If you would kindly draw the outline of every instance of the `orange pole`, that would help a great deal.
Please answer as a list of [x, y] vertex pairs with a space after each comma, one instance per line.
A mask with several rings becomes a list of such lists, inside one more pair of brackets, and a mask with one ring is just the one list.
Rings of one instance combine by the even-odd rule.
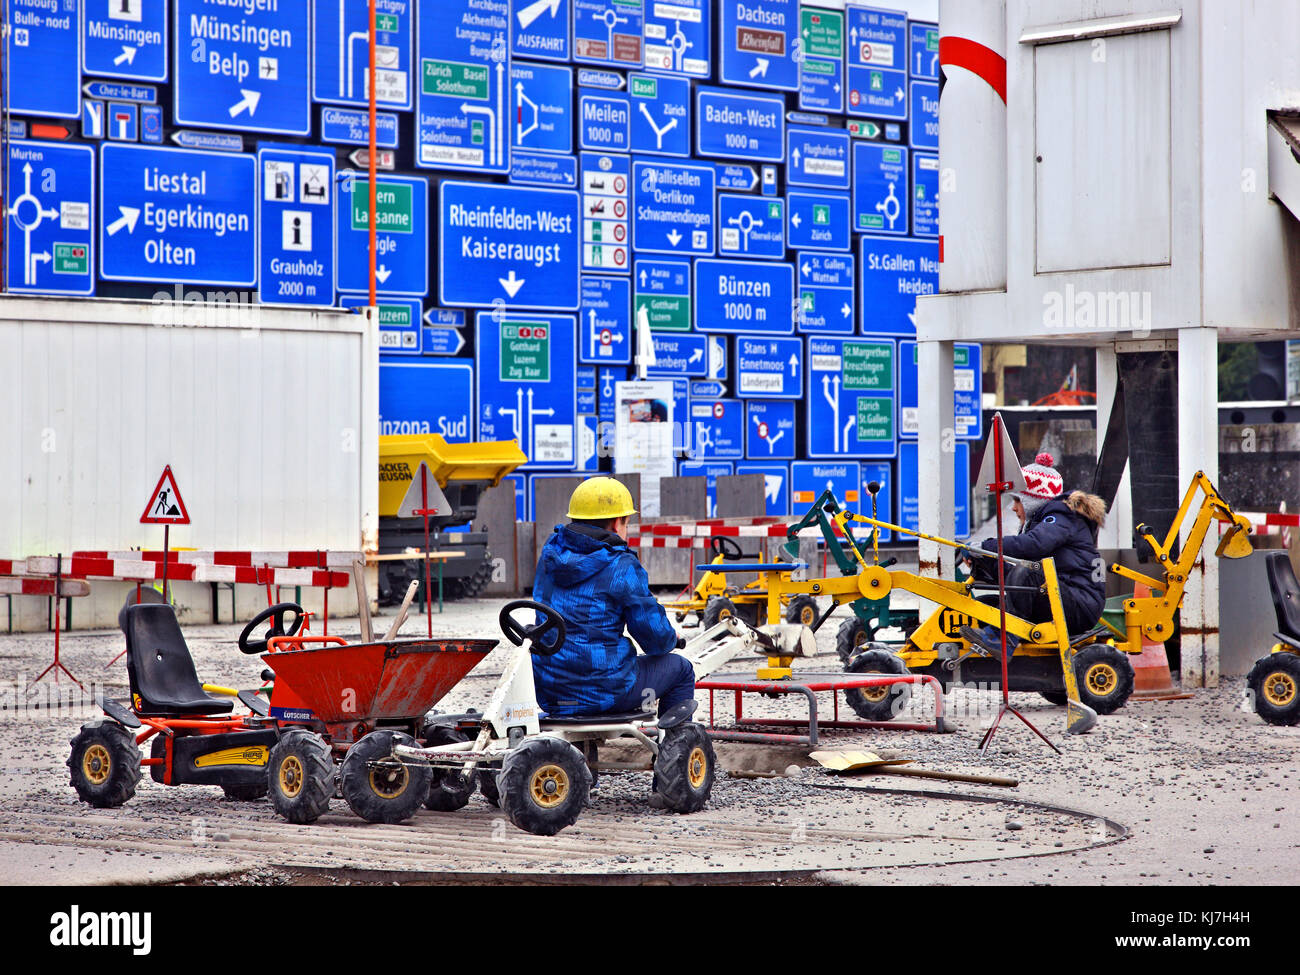
[[368, 34], [369, 48], [368, 81], [369, 140], [368, 145], [369, 197], [369, 306], [376, 307], [377, 235], [376, 211], [377, 205], [377, 150], [376, 146], [377, 112], [376, 85], [376, 0], [369, 0], [368, 11]]

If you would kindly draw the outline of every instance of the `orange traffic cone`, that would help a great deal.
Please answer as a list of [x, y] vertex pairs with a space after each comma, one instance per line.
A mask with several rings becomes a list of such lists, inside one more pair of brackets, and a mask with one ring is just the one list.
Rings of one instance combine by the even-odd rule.
[[[1135, 672], [1134, 690], [1129, 700], [1148, 701], [1189, 699], [1195, 696], [1191, 693], [1183, 691], [1173, 685], [1164, 643], [1150, 640], [1143, 636], [1141, 653], [1131, 660]], [[1134, 593], [1135, 597], [1142, 598], [1150, 595], [1149, 587], [1137, 584]]]

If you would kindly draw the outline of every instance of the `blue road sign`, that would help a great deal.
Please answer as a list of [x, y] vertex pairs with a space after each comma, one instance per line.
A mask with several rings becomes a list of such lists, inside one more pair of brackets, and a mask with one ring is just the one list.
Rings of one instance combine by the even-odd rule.
[[[332, 305], [334, 296], [335, 252], [334, 213], [334, 152], [312, 148], [260, 145], [257, 155], [261, 181], [260, 212], [259, 302], [272, 304]], [[419, 312], [415, 317], [417, 341]]]
[[[919, 478], [918, 445], [914, 440], [900, 444], [899, 457], [899, 525], [914, 531], [919, 530]], [[954, 458], [954, 538], [965, 540], [971, 533], [969, 500], [970, 493], [969, 443], [957, 443]]]
[[681, 164], [655, 160], [635, 160], [633, 164], [633, 233], [634, 249], [641, 252], [695, 255], [712, 255], [714, 251], [714, 219], [715, 171], [711, 166]]
[[850, 189], [850, 166], [851, 138], [846, 130], [827, 127], [790, 126], [787, 137], [786, 174], [788, 185], [846, 190]]
[[804, 512], [828, 489], [834, 492], [836, 499], [844, 506], [860, 511], [861, 487], [861, 472], [858, 462], [835, 462], [797, 461], [791, 464], [791, 493], [793, 510], [796, 514]]
[[[377, 289], [386, 294], [422, 297], [428, 293], [428, 259], [429, 217], [427, 180], [422, 177], [383, 175], [376, 179]], [[336, 185], [337, 289], [342, 292], [369, 292], [369, 182], [365, 175], [345, 170]]]
[[709, 352], [705, 335], [691, 333], [651, 332], [656, 364], [647, 369], [649, 375], [664, 376], [709, 377]]
[[675, 457], [689, 458], [694, 456], [691, 439], [692, 427], [689, 416], [689, 388], [691, 384], [686, 378], [671, 378], [672, 387], [673, 405], [672, 417], [673, 421], [673, 448]]
[[785, 140], [785, 102], [780, 95], [740, 94], [724, 89], [702, 87], [696, 90], [697, 110], [696, 150], [698, 155], [777, 162], [784, 160]]
[[82, 62], [85, 74], [146, 81], [166, 81], [168, 30], [165, 1], [161, 0], [85, 0], [83, 7], [83, 31]]
[[908, 25], [909, 37], [909, 75], [914, 80], [922, 80], [937, 81], [939, 76], [939, 32], [938, 25], [930, 22], [910, 21]]
[[854, 150], [853, 229], [860, 232], [905, 235], [908, 231], [908, 152], [906, 148], [877, 143], [855, 142]]
[[570, 35], [571, 15], [569, 7], [570, 0], [510, 0], [512, 19], [512, 31], [511, 50], [513, 56], [522, 58], [555, 61], [568, 61], [570, 54]]
[[939, 147], [939, 88], [937, 83], [914, 81], [910, 82], [909, 139], [912, 148], [937, 151]]
[[481, 306], [503, 303], [509, 307], [576, 310], [579, 306], [578, 215], [580, 197], [576, 192], [445, 181], [441, 185], [439, 252], [440, 295], [443, 304]]
[[706, 508], [708, 517], [714, 517], [716, 510], [717, 486], [717, 479], [721, 476], [729, 476], [733, 474], [734, 465], [730, 462], [693, 460], [682, 460], [678, 466], [678, 475], [683, 477], [702, 476], [706, 478]]
[[937, 293], [939, 264], [938, 241], [862, 236], [860, 240], [862, 275], [862, 331], [872, 334], [914, 336], [916, 332], [914, 316], [917, 295]]
[[[368, 112], [329, 106], [320, 109], [320, 137], [323, 142], [362, 146], [369, 146], [369, 127]], [[398, 117], [393, 113], [376, 112], [376, 144], [378, 148], [398, 148]]]
[[161, 144], [163, 140], [163, 111], [161, 106], [151, 105], [141, 105], [140, 110], [140, 119], [141, 141], [152, 144]]
[[204, 0], [173, 0], [175, 33], [174, 124], [303, 136], [311, 132], [309, 7], [307, 3], [273, 4], [256, 3], [214, 4]]
[[896, 450], [896, 351], [894, 340], [856, 340], [810, 336], [808, 340], [807, 456], [817, 458], [840, 457], [894, 457]]
[[139, 118], [138, 111], [140, 106], [134, 103], [118, 102], [111, 102], [106, 107], [105, 114], [106, 134], [110, 140], [131, 142], [138, 141]]
[[527, 152], [516, 150], [511, 152], [511, 168], [508, 180], [513, 184], [532, 185], [554, 188], [573, 188], [577, 186], [578, 176], [578, 160], [571, 156], [562, 156]]
[[791, 401], [746, 400], [746, 456], [751, 459], [768, 460], [790, 460], [796, 457], [796, 425], [795, 403]]
[[100, 274], [106, 279], [252, 286], [257, 278], [256, 189], [256, 162], [252, 156], [108, 143], [101, 149], [99, 198], [102, 209], [99, 232]]
[[92, 248], [95, 229], [94, 196], [95, 151], [89, 146], [62, 145], [39, 142], [14, 141], [9, 143], [7, 184], [11, 196], [5, 209], [7, 256], [5, 280], [9, 291], [53, 294], [92, 295], [95, 276]]
[[584, 275], [581, 279], [581, 303], [579, 323], [579, 361], [587, 363], [616, 364], [629, 364], [632, 360], [631, 297], [631, 281], [626, 277]]
[[474, 437], [474, 363], [469, 359], [440, 361], [415, 359], [380, 361], [379, 407], [381, 435], [405, 435], [438, 434], [450, 442], [467, 443]]
[[244, 148], [243, 135], [231, 133], [201, 132], [190, 130], [182, 130], [172, 132], [171, 140], [177, 145], [183, 148], [207, 151], [216, 151], [232, 153], [242, 153]]
[[594, 418], [598, 410], [597, 395], [594, 389], [587, 391], [579, 389], [577, 392], [577, 408], [579, 415], [586, 414], [590, 414]]
[[631, 109], [631, 152], [685, 157], [690, 155], [691, 110], [690, 83], [689, 79], [657, 75], [629, 75], [628, 87]]
[[[424, 351], [428, 354], [455, 355], [461, 347], [454, 342], [450, 344], [457, 347], [445, 351], [433, 352], [422, 349], [421, 304], [420, 300], [396, 299], [377, 295], [379, 347], [382, 362], [389, 355], [402, 356], [420, 355]], [[361, 309], [367, 307], [369, 296], [345, 296], [340, 297], [339, 306], [350, 309]], [[454, 330], [439, 330], [459, 336]]]
[[770, 335], [793, 334], [797, 312], [794, 294], [794, 268], [790, 263], [710, 260], [702, 259], [695, 263], [695, 326], [698, 331]]
[[670, 3], [652, 0], [647, 4], [644, 31], [644, 65], [648, 69], [701, 78], [711, 77], [711, 12], [712, 0], [674, 0]]
[[511, 144], [514, 149], [569, 154], [572, 150], [572, 115], [573, 87], [571, 70], [566, 67], [517, 63], [511, 64], [511, 97], [513, 101]]
[[759, 474], [764, 477], [764, 491], [766, 506], [765, 514], [769, 516], [784, 517], [790, 515], [790, 477], [788, 464], [739, 463], [734, 466], [736, 475]]
[[731, 460], [744, 458], [745, 418], [744, 404], [739, 400], [719, 400], [691, 401], [690, 408], [694, 456], [702, 460]]
[[505, 0], [419, 0], [417, 134], [416, 164], [423, 167], [493, 173], [509, 172], [509, 81], [507, 70], [510, 19]]
[[479, 312], [476, 323], [477, 399], [479, 403], [477, 433], [481, 440], [517, 440], [529, 461], [524, 467], [531, 469], [557, 468], [572, 469], [577, 459], [575, 441], [576, 393], [575, 389], [576, 327], [573, 315], [545, 316]]
[[457, 328], [424, 328], [421, 346], [422, 354], [436, 356], [453, 356], [459, 354], [466, 344], [463, 333]]
[[[954, 344], [954, 432], [957, 439], [980, 439], [982, 432], [982, 396], [981, 347], [976, 344]], [[899, 341], [899, 364], [900, 436], [914, 439], [919, 434], [919, 412], [920, 406], [917, 345], [911, 341]]]
[[[888, 462], [866, 462], [860, 464], [861, 489], [860, 494], [860, 513], [884, 522], [893, 522], [892, 511], [893, 506], [892, 501], [894, 484], [893, 465]], [[871, 533], [873, 526], [863, 524], [861, 532], [855, 532], [855, 536], [868, 546], [872, 543]], [[889, 529], [880, 529], [880, 543], [887, 543], [892, 540], [893, 532]], [[878, 486], [874, 499], [874, 515], [873, 512], [873, 497], [868, 488], [873, 482]]]
[[758, 186], [759, 176], [752, 166], [733, 164], [715, 163], [717, 190], [737, 190], [745, 192], [749, 192]]
[[590, 68], [581, 68], [577, 68], [577, 79], [579, 87], [600, 88], [611, 90], [622, 90], [625, 85], [625, 77], [621, 73]]
[[32, 0], [6, 0], [4, 69], [8, 81], [6, 114], [76, 118], [80, 116], [80, 71], [81, 30], [79, 4], [66, 5]]
[[634, 291], [634, 306], [638, 316], [641, 310], [645, 310], [651, 330], [688, 331], [691, 326], [691, 265], [689, 261], [636, 260], [633, 273]]
[[583, 153], [580, 157], [582, 204], [582, 269], [627, 274], [631, 263], [629, 204], [631, 171], [631, 158], [623, 155]]
[[573, 0], [573, 61], [627, 68], [641, 68], [643, 60], [644, 13], [642, 0]]
[[778, 198], [725, 194], [718, 194], [718, 219], [719, 253], [724, 256], [780, 260], [785, 257], [784, 201]]
[[853, 334], [855, 330], [855, 314], [854, 258], [850, 255], [810, 252], [799, 252], [797, 263], [799, 270], [799, 331], [809, 333]]
[[616, 397], [616, 384], [627, 379], [627, 369], [620, 367], [600, 367], [597, 372], [598, 416], [602, 423], [607, 422], [612, 424], [615, 420], [617, 406]]
[[577, 450], [576, 470], [585, 473], [596, 473], [599, 469], [601, 452], [598, 448], [600, 432], [600, 421], [594, 413], [583, 412], [576, 416]]
[[907, 119], [907, 18], [902, 12], [855, 6], [848, 6], [847, 10], [849, 98], [847, 111], [851, 115], [865, 115], [880, 119], [903, 120]]
[[737, 376], [737, 393], [744, 397], [776, 399], [797, 399], [803, 396], [803, 341], [797, 338], [753, 338], [742, 335], [736, 338]]
[[912, 227], [914, 236], [937, 238], [939, 233], [939, 158], [936, 154], [916, 152], [912, 156]]
[[708, 379], [723, 380], [728, 379], [728, 366], [727, 339], [726, 335], [708, 335], [706, 343], [706, 352], [709, 364]]
[[424, 312], [423, 319], [428, 326], [435, 328], [463, 328], [466, 323], [466, 313], [464, 309], [431, 308]]
[[696, 381], [690, 384], [690, 397], [694, 399], [714, 399], [726, 397], [727, 391], [725, 383], [715, 380]]
[[849, 251], [851, 247], [850, 198], [849, 194], [826, 191], [818, 193], [792, 191], [788, 192], [788, 241], [791, 248]]
[[594, 91], [583, 91], [579, 98], [579, 114], [580, 144], [583, 149], [598, 151], [628, 152], [631, 144], [631, 111], [628, 95], [622, 92]]
[[157, 101], [158, 89], [155, 85], [142, 84], [126, 82], [90, 81], [83, 86], [83, 93], [89, 98], [105, 100], [123, 101], [152, 104]]
[[[313, 99], [318, 102], [363, 106], [368, 104], [369, 50], [369, 0], [312, 0], [312, 19]], [[382, 107], [404, 110], [412, 109], [415, 78], [413, 70], [414, 22], [411, 0], [375, 0], [376, 53], [375, 76], [376, 103]]]
[[593, 366], [579, 366], [576, 370], [575, 387], [579, 392], [586, 391], [590, 391], [594, 393], [597, 387], [597, 369]]
[[798, 55], [799, 43], [799, 13], [797, 0], [730, 0], [720, 4], [721, 14], [719, 41], [721, 63], [720, 76], [722, 83], [795, 91], [799, 86]]

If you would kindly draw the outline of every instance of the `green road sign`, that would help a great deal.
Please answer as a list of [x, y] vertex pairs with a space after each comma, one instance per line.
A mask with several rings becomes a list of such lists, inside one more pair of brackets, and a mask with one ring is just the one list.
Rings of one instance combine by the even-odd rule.
[[[894, 388], [894, 343], [887, 342], [845, 342], [843, 346], [843, 364], [844, 388], [855, 390], [890, 390]], [[878, 439], [860, 434], [860, 439]], [[863, 397], [859, 402], [869, 402]]]
[[857, 401], [857, 436], [860, 441], [888, 441], [894, 439], [893, 399], [888, 397], [860, 397]]
[[[386, 183], [382, 179], [377, 182], [376, 193], [377, 205], [376, 226], [379, 231], [394, 233], [413, 233], [413, 185], [405, 183]], [[369, 180], [355, 180], [351, 197], [350, 221], [353, 230], [367, 230], [369, 225]]]
[[507, 321], [502, 323], [500, 337], [500, 379], [504, 382], [550, 382], [550, 339], [548, 326]]

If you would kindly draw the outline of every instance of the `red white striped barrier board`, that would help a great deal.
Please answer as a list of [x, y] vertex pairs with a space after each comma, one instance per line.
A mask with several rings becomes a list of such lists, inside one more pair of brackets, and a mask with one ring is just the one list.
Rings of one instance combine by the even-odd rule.
[[0, 559], [0, 575], [22, 575], [26, 573], [26, 560], [6, 560]]
[[[242, 551], [201, 551], [171, 550], [166, 553], [168, 564], [183, 563], [246, 567], [321, 569], [339, 568], [349, 569], [354, 560], [363, 561], [362, 553], [341, 551], [288, 551], [266, 552]], [[73, 557], [121, 560], [138, 560], [161, 563], [164, 552], [153, 550], [148, 551], [128, 550], [124, 551], [79, 551], [71, 553]]]
[[1282, 513], [1249, 513], [1239, 512], [1239, 514], [1250, 520], [1253, 526], [1284, 527], [1300, 527], [1300, 514]]
[[[0, 594], [17, 595], [55, 596], [55, 578], [15, 577], [2, 577], [0, 581]], [[80, 597], [89, 595], [90, 587], [84, 580], [72, 579], [60, 579], [58, 587], [58, 597]]]
[[688, 549], [705, 547], [703, 541], [692, 537], [680, 537], [642, 536], [629, 536], [627, 543], [630, 547], [663, 548], [677, 548]]
[[[230, 566], [167, 561], [166, 572], [168, 581], [225, 582], [261, 585], [296, 585], [318, 587], [342, 587], [351, 584], [348, 573], [313, 569], [265, 568], [258, 566]], [[96, 558], [84, 556], [63, 557], [61, 570], [64, 575], [82, 578], [86, 577], [135, 581], [154, 581], [163, 579], [164, 563], [134, 559]], [[26, 560], [29, 572], [52, 576], [59, 569], [57, 557], [34, 557]]]
[[715, 536], [732, 537], [774, 537], [785, 538], [787, 534], [787, 527], [784, 523], [757, 525], [722, 525], [702, 523], [655, 525], [642, 526], [638, 537], [671, 538], [677, 537], [706, 539]]

